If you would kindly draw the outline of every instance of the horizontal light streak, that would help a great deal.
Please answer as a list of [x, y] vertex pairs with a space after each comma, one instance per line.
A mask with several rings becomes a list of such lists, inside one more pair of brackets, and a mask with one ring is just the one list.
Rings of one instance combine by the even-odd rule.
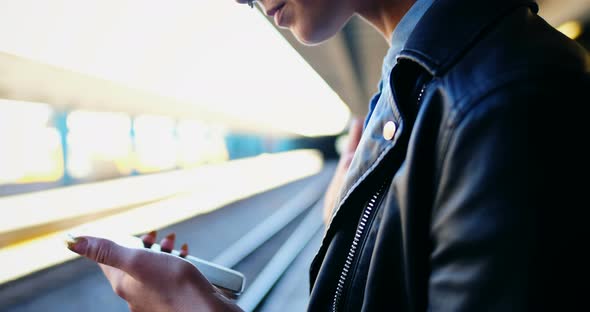
[[[76, 256], [64, 247], [63, 239], [68, 232], [113, 235], [133, 235], [164, 227], [218, 209], [231, 203], [269, 190], [293, 181], [318, 173], [324, 164], [318, 152], [309, 149], [285, 153], [259, 156], [248, 159], [237, 160], [222, 164], [205, 166], [199, 170], [184, 174], [161, 175], [151, 182], [156, 182], [162, 188], [177, 178], [182, 180], [174, 185], [189, 192], [166, 200], [133, 209], [72, 228], [29, 240], [0, 249], [0, 267], [11, 269], [0, 271], [0, 284], [16, 279], [42, 269], [73, 259]], [[87, 212], [84, 207], [90, 205], [101, 197], [107, 197], [112, 193], [124, 194], [129, 187], [134, 188], [132, 180], [128, 180], [127, 187], [123, 185], [105, 184], [102, 192], [86, 193], [87, 197], [81, 197], [75, 202], [62, 198], [63, 201], [68, 202], [67, 206], [52, 207], [47, 204], [37, 207], [38, 211], [55, 208], [63, 214], [77, 214]], [[148, 197], [153, 196], [148, 193], [154, 190], [153, 186], [142, 192]]]

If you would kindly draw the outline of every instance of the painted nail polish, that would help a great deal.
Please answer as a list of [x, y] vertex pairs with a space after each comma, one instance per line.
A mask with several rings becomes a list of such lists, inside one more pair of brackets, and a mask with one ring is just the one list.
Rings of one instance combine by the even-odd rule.
[[171, 253], [174, 247], [175, 235], [175, 233], [172, 233], [168, 235], [163, 239], [162, 239], [160, 243], [161, 249], [162, 252]]
[[67, 248], [71, 250], [73, 246], [76, 242], [76, 237], [75, 237], [71, 234], [67, 234], [65, 240], [65, 241]]
[[85, 238], [81, 237], [76, 237], [70, 234], [68, 234], [66, 240], [65, 240], [67, 247], [67, 248], [76, 253], [80, 254], [84, 254], [86, 251], [86, 249], [88, 242]]
[[186, 257], [188, 254], [188, 245], [186, 243], [181, 246], [179, 257], [180, 256], [182, 258], [186, 258]]
[[147, 234], [142, 235], [141, 237], [143, 244], [145, 248], [151, 248], [152, 246], [155, 242], [157, 235], [157, 231], [152, 231]]

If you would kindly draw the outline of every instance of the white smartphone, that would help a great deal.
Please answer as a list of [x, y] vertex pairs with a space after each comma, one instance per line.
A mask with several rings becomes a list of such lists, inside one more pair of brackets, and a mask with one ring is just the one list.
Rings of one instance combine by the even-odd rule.
[[[239, 297], [242, 293], [245, 287], [246, 280], [244, 275], [239, 272], [193, 256], [189, 254], [184, 259], [194, 265], [210, 283], [233, 296], [235, 298]], [[121, 236], [109, 235], [105, 236], [101, 235], [97, 237], [102, 237], [111, 240], [120, 245], [131, 248], [138, 248], [145, 249], [143, 241], [139, 238], [134, 236], [126, 235]], [[160, 245], [153, 243], [150, 249], [156, 252], [161, 252]], [[171, 254], [180, 257], [180, 252], [177, 250], [172, 250]], [[71, 235], [70, 236], [75, 237], [75, 235]]]

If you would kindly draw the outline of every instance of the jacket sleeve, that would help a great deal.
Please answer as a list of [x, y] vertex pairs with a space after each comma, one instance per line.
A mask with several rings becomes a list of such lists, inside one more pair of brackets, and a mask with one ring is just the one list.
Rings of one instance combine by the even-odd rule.
[[529, 202], [531, 158], [529, 151], [529, 108], [535, 101], [525, 89], [519, 93], [505, 90], [490, 94], [476, 104], [457, 112], [458, 121], [448, 128], [448, 140], [440, 164], [438, 182], [431, 219], [431, 231], [432, 245], [430, 263], [431, 272], [428, 285], [429, 311], [527, 311], [533, 260], [535, 233], [535, 214]]

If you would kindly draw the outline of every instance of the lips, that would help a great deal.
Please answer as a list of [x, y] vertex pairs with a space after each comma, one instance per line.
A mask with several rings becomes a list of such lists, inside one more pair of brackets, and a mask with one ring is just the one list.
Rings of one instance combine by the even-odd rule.
[[283, 2], [281, 3], [280, 3], [269, 10], [266, 11], [266, 14], [271, 17], [272, 17], [285, 6], [285, 3]]

